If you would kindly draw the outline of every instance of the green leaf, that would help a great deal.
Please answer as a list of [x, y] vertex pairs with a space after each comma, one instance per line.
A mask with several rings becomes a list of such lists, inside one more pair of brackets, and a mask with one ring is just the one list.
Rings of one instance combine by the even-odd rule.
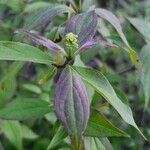
[[147, 21], [147, 20], [136, 18], [128, 18], [128, 19], [133, 26], [144, 36], [146, 41], [149, 43], [150, 41], [150, 22]]
[[23, 138], [28, 139], [29, 139], [33, 140], [38, 138], [39, 136], [26, 126], [25, 125], [21, 125], [22, 133]]
[[0, 107], [2, 107], [6, 102], [12, 98], [15, 93], [16, 89], [16, 85], [17, 85], [16, 81], [16, 77], [21, 68], [23, 67], [24, 63], [20, 62], [14, 62], [9, 68], [7, 71], [7, 74], [4, 74], [4, 76], [0, 81]]
[[113, 148], [109, 140], [107, 139], [109, 138], [100, 138], [100, 140], [104, 146], [105, 146], [106, 150], [113, 150]]
[[24, 10], [25, 13], [30, 13], [36, 10], [45, 8], [49, 5], [51, 4], [47, 2], [37, 1], [39, 2], [35, 2], [31, 4], [27, 4]]
[[12, 10], [16, 12], [20, 12], [24, 7], [24, 3], [25, 5], [24, 0], [10, 0], [12, 1], [8, 0], [0, 0], [0, 4], [4, 4], [11, 8]]
[[28, 83], [24, 83], [26, 84], [22, 84], [22, 87], [27, 90], [34, 93], [39, 94], [43, 93], [42, 92], [40, 88], [41, 87], [39, 87], [36, 85]]
[[145, 108], [147, 108], [150, 98], [150, 58], [149, 60], [150, 56], [150, 44], [149, 44], [145, 46], [144, 46], [142, 50], [141, 51], [140, 56], [142, 63], [142, 70], [139, 75], [140, 75], [140, 80], [142, 84], [145, 96]]
[[134, 120], [132, 112], [129, 106], [125, 105], [118, 97], [115, 92], [108, 80], [99, 72], [95, 70], [89, 68], [77, 67], [72, 67], [83, 79], [84, 80], [88, 83], [99, 93], [113, 106], [124, 120], [126, 122], [136, 128], [145, 139], [146, 139], [137, 126]]
[[53, 79], [53, 78], [57, 72], [57, 68], [55, 67], [54, 67], [51, 69], [45, 74], [44, 75], [39, 81], [38, 83], [41, 85], [45, 83], [49, 80]]
[[101, 142], [99, 138], [91, 137], [86, 137], [84, 141], [84, 145], [86, 150], [112, 150], [110, 149], [106, 149], [102, 142]]
[[67, 136], [68, 135], [62, 126], [61, 125], [58, 129], [58, 130], [51, 141], [47, 149], [48, 150], [52, 149], [56, 147], [63, 142], [63, 141]]
[[20, 124], [18, 121], [9, 121], [3, 120], [5, 121], [1, 121], [0, 128], [1, 126], [2, 131], [4, 134], [15, 147], [19, 150], [23, 149], [22, 148], [22, 132]]
[[7, 105], [6, 106], [6, 107], [0, 110], [0, 118], [5, 119], [22, 120], [24, 120], [32, 118], [37, 118], [41, 117], [50, 112], [50, 110], [51, 110], [48, 102], [42, 100], [31, 98], [20, 98], [22, 99], [17, 99], [13, 101]]
[[29, 45], [17, 42], [4, 41], [0, 41], [0, 60], [7, 60], [24, 61], [29, 61], [37, 63], [46, 64], [51, 64], [52, 62], [51, 57], [47, 54], [43, 52], [37, 48]]
[[123, 131], [114, 126], [110, 121], [108, 121], [106, 117], [98, 112], [99, 111], [93, 111], [91, 115], [89, 120], [88, 125], [84, 134], [86, 136], [99, 137], [103, 137], [118, 136], [122, 136], [129, 137], [129, 135]]
[[84, 0], [82, 6], [83, 11], [87, 11], [93, 4], [94, 6], [94, 1], [92, 0]]
[[123, 101], [123, 103], [127, 104], [128, 105], [129, 105], [129, 101], [126, 95], [120, 88], [114, 87], [114, 89], [119, 98]]

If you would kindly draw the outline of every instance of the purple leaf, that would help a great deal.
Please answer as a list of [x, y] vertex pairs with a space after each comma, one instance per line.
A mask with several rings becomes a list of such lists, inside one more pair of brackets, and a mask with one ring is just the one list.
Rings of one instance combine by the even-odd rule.
[[63, 48], [62, 48], [57, 44], [56, 44], [52, 41], [44, 37], [37, 35], [36, 32], [32, 31], [28, 32], [28, 31], [23, 32], [28, 35], [28, 36], [32, 38], [32, 39], [36, 44], [36, 45], [40, 46], [38, 45], [43, 45], [44, 46], [48, 49], [52, 51], [56, 54], [58, 54], [62, 52], [64, 52]]
[[50, 6], [45, 9], [44, 7], [44, 9], [40, 9], [40, 11], [37, 11], [33, 14], [29, 14], [30, 16], [28, 17], [30, 17], [27, 22], [25, 26], [25, 29], [32, 30], [32, 29], [41, 25], [44, 25], [51, 21], [53, 18], [59, 15], [64, 13], [73, 12], [73, 9], [65, 5], [61, 5], [55, 4], [57, 5]]
[[88, 41], [84, 44], [82, 45], [78, 51], [80, 52], [84, 52], [89, 49], [93, 48], [95, 45], [96, 47], [97, 41], [93, 39], [89, 41]]
[[115, 29], [118, 33], [121, 38], [126, 46], [129, 47], [130, 47], [127, 40], [126, 39], [126, 38], [122, 30], [121, 24], [118, 18], [113, 14], [109, 11], [105, 9], [104, 9], [99, 8], [95, 9], [96, 14], [100, 17], [108, 21]]
[[70, 136], [76, 136], [80, 138], [86, 127], [88, 119], [89, 119], [89, 102], [88, 97], [85, 86], [79, 75], [73, 71], [72, 71], [70, 67], [66, 67], [61, 74], [57, 83], [56, 91], [56, 95], [55, 104], [56, 114], [58, 118], [61, 122]]
[[71, 20], [67, 23], [64, 33], [65, 36], [66, 34], [71, 32], [77, 35], [78, 35], [78, 42], [80, 46], [81, 46], [88, 41], [92, 39], [96, 32], [97, 22], [97, 16], [95, 12], [96, 11], [91, 11], [87, 13], [83, 13], [75, 16], [71, 18]]

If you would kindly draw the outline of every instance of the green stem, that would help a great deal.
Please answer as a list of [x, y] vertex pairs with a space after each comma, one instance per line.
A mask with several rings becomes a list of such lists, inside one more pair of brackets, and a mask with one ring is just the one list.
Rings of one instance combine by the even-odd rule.
[[79, 12], [83, 11], [82, 10], [82, 0], [79, 0]]
[[80, 138], [75, 137], [71, 139], [72, 149], [73, 150], [84, 150], [83, 140]]

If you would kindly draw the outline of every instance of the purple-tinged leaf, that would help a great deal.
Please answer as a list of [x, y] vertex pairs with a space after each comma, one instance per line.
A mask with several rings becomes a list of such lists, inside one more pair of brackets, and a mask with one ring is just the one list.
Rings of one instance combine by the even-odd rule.
[[56, 91], [56, 95], [55, 104], [56, 114], [59, 119], [63, 125], [70, 136], [75, 136], [79, 138], [81, 137], [87, 125], [87, 122], [89, 118], [89, 102], [85, 86], [79, 75], [73, 71], [68, 67], [66, 68], [65, 68], [61, 74], [57, 83]]
[[121, 24], [118, 18], [113, 14], [109, 11], [105, 9], [102, 9], [99, 8], [95, 9], [96, 14], [100, 17], [108, 21], [115, 29], [118, 33], [120, 37], [124, 43], [126, 47], [124, 50], [125, 50], [130, 54], [130, 58], [133, 63], [136, 67], [137, 68], [141, 68], [141, 62], [140, 62], [138, 54], [132, 49], [127, 40], [122, 30]]
[[96, 40], [89, 40], [91, 41], [87, 41], [84, 45], [81, 46], [80, 51], [83, 52], [94, 47], [97, 43]]
[[95, 9], [96, 14], [100, 17], [108, 21], [115, 29], [118, 33], [121, 38], [126, 46], [129, 47], [130, 47], [127, 40], [126, 39], [126, 38], [122, 30], [121, 24], [118, 18], [113, 14], [109, 11], [105, 9], [104, 9], [99, 8]]
[[96, 39], [92, 39], [88, 41], [79, 48], [75, 53], [75, 55], [76, 55], [83, 52], [87, 51], [87, 50], [92, 48], [97, 45], [105, 46], [114, 47], [118, 48], [119, 47], [115, 44], [109, 42], [101, 39], [99, 38], [94, 38]]
[[95, 45], [96, 47], [97, 41], [93, 39], [89, 41], [88, 41], [80, 47], [78, 51], [74, 52], [78, 54], [79, 53], [81, 53], [87, 51], [89, 49], [93, 48]]
[[56, 54], [63, 53], [64, 53], [66, 52], [62, 49], [64, 48], [62, 48], [57, 44], [50, 40], [44, 37], [38, 35], [33, 31], [28, 32], [28, 31], [23, 32], [28, 35], [28, 36], [32, 38], [32, 39], [35, 43], [35, 44], [39, 46], [39, 45], [43, 45], [44, 46], [48, 49], [52, 51]]
[[80, 46], [81, 46], [88, 41], [92, 39], [96, 32], [97, 22], [97, 16], [95, 12], [96, 11], [91, 11], [87, 13], [83, 13], [75, 16], [71, 18], [71, 20], [67, 23], [64, 34], [65, 36], [66, 34], [71, 32], [77, 35], [78, 35], [78, 42]]
[[40, 12], [38, 11], [34, 14], [29, 14], [31, 15], [30, 20], [30, 22], [27, 22], [26, 26], [25, 24], [25, 29], [31, 30], [32, 29], [41, 25], [43, 26], [44, 25], [51, 21], [53, 18], [59, 15], [64, 13], [73, 12], [73, 11], [74, 10], [69, 7], [65, 5], [61, 5], [55, 4], [57, 5], [50, 6], [45, 9], [45, 8], [40, 10]]

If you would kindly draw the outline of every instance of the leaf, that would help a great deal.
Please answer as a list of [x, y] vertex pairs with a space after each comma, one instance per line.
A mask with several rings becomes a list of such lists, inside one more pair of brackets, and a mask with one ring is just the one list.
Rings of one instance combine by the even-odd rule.
[[92, 0], [83, 0], [83, 2], [82, 7], [83, 11], [87, 11], [93, 4], [94, 6], [94, 1]]
[[39, 136], [31, 130], [31, 129], [24, 125], [21, 125], [22, 133], [23, 138], [28, 139], [29, 139], [33, 140], [38, 138]]
[[150, 22], [147, 21], [147, 20], [136, 18], [128, 18], [128, 19], [133, 26], [143, 35], [148, 43], [150, 42]]
[[129, 101], [126, 95], [120, 88], [114, 87], [114, 89], [117, 95], [122, 101], [124, 103], [127, 105], [129, 105]]
[[47, 8], [48, 4], [49, 5], [51, 4], [47, 2], [37, 1], [39, 2], [34, 2], [31, 4], [27, 4], [24, 10], [25, 13], [32, 13], [32, 12], [40, 9]]
[[41, 85], [45, 83], [49, 80], [50, 80], [55, 76], [57, 72], [57, 68], [55, 67], [52, 68], [52, 69], [47, 72], [46, 71], [46, 75], [45, 73], [44, 76], [40, 79], [38, 83], [40, 84], [38, 85]]
[[118, 136], [122, 136], [129, 137], [129, 135], [123, 131], [117, 128], [109, 121], [107, 119], [104, 115], [101, 114], [97, 111], [93, 111], [91, 115], [86, 129], [84, 133], [85, 136], [96, 137], [105, 137]]
[[122, 30], [122, 29], [119, 19], [113, 14], [109, 11], [105, 9], [98, 8], [95, 10], [98, 16], [108, 21], [115, 29], [118, 33], [120, 37], [124, 43], [126, 47], [125, 49], [123, 46], [123, 49], [127, 51], [130, 55], [131, 60], [136, 67], [139, 68], [141, 67], [141, 63], [139, 59], [138, 55], [130, 46]]
[[47, 149], [48, 150], [53, 149], [63, 142], [63, 141], [67, 136], [69, 134], [67, 134], [62, 126], [61, 125], [52, 139]]
[[66, 26], [64, 34], [65, 35], [71, 32], [77, 35], [78, 35], [78, 41], [80, 46], [81, 46], [87, 42], [88, 41], [92, 39], [96, 32], [97, 22], [97, 16], [95, 12], [96, 11], [89, 11], [91, 12], [84, 13], [77, 15], [76, 15], [70, 19]]
[[0, 107], [2, 107], [6, 102], [12, 98], [15, 93], [16, 89], [16, 77], [21, 68], [23, 67], [24, 63], [20, 62], [14, 62], [9, 68], [7, 71], [7, 74], [4, 74], [3, 78], [0, 81]]
[[144, 46], [141, 51], [140, 56], [142, 63], [142, 69], [144, 69], [140, 72], [139, 76], [140, 74], [140, 80], [142, 84], [145, 96], [145, 107], [146, 109], [149, 103], [150, 97], [150, 58], [149, 60], [150, 54], [150, 44], [149, 44], [145, 46]]
[[28, 83], [24, 84], [22, 84], [22, 87], [27, 90], [34, 93], [39, 94], [43, 93], [42, 92], [40, 88], [41, 87], [39, 87], [36, 85]]
[[33, 31], [27, 32], [29, 31], [23, 31], [19, 30], [21, 31], [18, 30], [18, 33], [22, 33], [30, 37], [31, 37], [31, 38], [34, 42], [34, 44], [35, 42], [37, 46], [41, 46], [41, 45], [45, 47], [53, 53], [53, 54], [58, 55], [59, 53], [59, 56], [61, 52], [62, 53], [66, 54], [66, 53], [63, 48], [59, 46], [59, 45], [48, 39], [42, 36], [40, 36], [36, 33]]
[[52, 62], [51, 57], [47, 54], [43, 52], [37, 48], [34, 47], [29, 45], [17, 42], [4, 41], [0, 41], [0, 60], [8, 60], [25, 61], [29, 61], [37, 63], [47, 64], [51, 64]]
[[[93, 88], [88, 84], [85, 82], [83, 83], [85, 84], [88, 95], [90, 103], [91, 103], [91, 101], [93, 97], [95, 92]], [[80, 55], [78, 55], [75, 57], [74, 64], [76, 66], [85, 67], [85, 65], [82, 60], [81, 61]]]
[[106, 149], [102, 142], [97, 138], [93, 137], [86, 137], [84, 141], [84, 145], [86, 150], [109, 150], [107, 149]]
[[31, 22], [29, 22], [25, 25], [25, 29], [31, 30], [32, 29], [41, 25], [43, 25], [49, 22], [55, 17], [61, 14], [65, 13], [74, 12], [72, 11], [74, 10], [69, 7], [65, 5], [61, 5], [57, 4], [56, 5], [50, 6], [45, 9], [41, 9], [40, 12], [36, 12], [32, 17]]
[[7, 71], [7, 74], [5, 74], [4, 78], [2, 78], [1, 82], [0, 80], [1, 83], [4, 82], [4, 81], [9, 79], [10, 78], [15, 78], [20, 70], [21, 70], [24, 65], [24, 62], [13, 62], [10, 66]]
[[14, 12], [21, 12], [19, 11], [23, 10], [24, 6], [25, 5], [24, 0], [10, 0], [12, 1], [6, 0], [1, 0], [0, 3], [0, 4], [4, 4], [11, 8]]
[[77, 67], [72, 67], [83, 79], [84, 80], [88, 83], [100, 94], [115, 108], [120, 115], [124, 121], [133, 126], [137, 129], [142, 136], [146, 139], [137, 126], [134, 120], [132, 112], [129, 106], [126, 105], [119, 99], [111, 85], [105, 77], [99, 72], [95, 70], [89, 68]]
[[113, 150], [113, 148], [109, 140], [107, 139], [109, 138], [100, 138], [100, 140], [104, 146], [105, 146], [106, 150]]
[[108, 21], [115, 29], [118, 33], [120, 37], [124, 43], [127, 47], [130, 47], [128, 41], [127, 41], [125, 36], [122, 30], [121, 24], [118, 18], [113, 14], [109, 11], [105, 9], [99, 8], [97, 8], [96, 11], [97, 15], [102, 18]]
[[58, 118], [61, 122], [64, 127], [70, 136], [78, 138], [80, 138], [82, 134], [86, 127], [89, 116], [89, 101], [86, 89], [84, 84], [79, 75], [75, 72], [70, 69], [70, 67], [66, 67], [61, 74], [57, 83], [56, 92], [55, 104], [56, 114]]
[[22, 148], [22, 132], [20, 124], [18, 121], [7, 121], [5, 120], [1, 122], [0, 126], [2, 130], [2, 131], [12, 144], [19, 150], [23, 149]]
[[50, 110], [51, 110], [48, 102], [42, 100], [30, 98], [20, 98], [22, 99], [17, 99], [13, 101], [7, 105], [2, 109], [0, 111], [0, 118], [5, 119], [22, 120], [30, 119], [33, 118], [37, 118], [41, 117], [50, 112]]

